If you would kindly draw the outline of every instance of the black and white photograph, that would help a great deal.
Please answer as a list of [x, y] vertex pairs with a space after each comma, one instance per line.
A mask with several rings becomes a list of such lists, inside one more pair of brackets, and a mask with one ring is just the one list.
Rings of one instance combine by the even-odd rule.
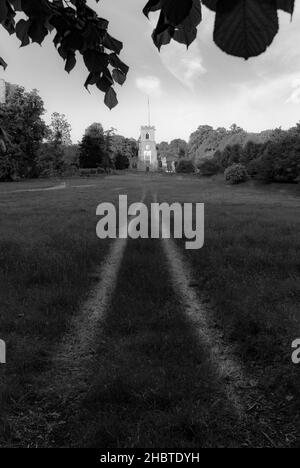
[[[202, 464], [204, 448], [300, 448], [300, 3], [294, 0], [0, 0], [0, 449], [93, 449], [82, 458], [86, 466], [156, 464]], [[79, 461], [74, 452], [69, 461]]]

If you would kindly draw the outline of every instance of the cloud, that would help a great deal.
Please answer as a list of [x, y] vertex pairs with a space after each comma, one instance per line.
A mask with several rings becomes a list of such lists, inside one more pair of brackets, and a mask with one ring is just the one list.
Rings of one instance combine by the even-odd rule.
[[[189, 48], [173, 40], [167, 45], [162, 47], [160, 51], [160, 56], [163, 66], [180, 82], [186, 87], [190, 89], [194, 88], [198, 81], [207, 71], [203, 64], [202, 56], [200, 50], [199, 43], [196, 39]], [[211, 28], [213, 24], [214, 17], [208, 14], [212, 12], [207, 11], [204, 12], [204, 26], [202, 24], [198, 31], [198, 36], [201, 37], [201, 43], [205, 43], [210, 39], [211, 33]], [[151, 32], [156, 26], [158, 21], [159, 15], [156, 11], [149, 16], [148, 28]]]
[[171, 44], [161, 50], [161, 60], [166, 69], [178, 80], [188, 88], [193, 89], [197, 82], [207, 71], [203, 64], [203, 61], [198, 43], [194, 42], [188, 50], [183, 45], [173, 41]]
[[[172, 40], [167, 46], [163, 46], [160, 51], [160, 56], [163, 66], [179, 81], [188, 88], [193, 89], [196, 83], [207, 71], [203, 65], [203, 61], [200, 50], [199, 44], [196, 39], [187, 51], [186, 45], [184, 45]], [[150, 20], [148, 23], [148, 29], [152, 31], [156, 27], [159, 15], [157, 12], [150, 15]], [[201, 40], [203, 41], [208, 39], [208, 33], [206, 29], [206, 32], [202, 33]], [[207, 18], [207, 22], [204, 24], [208, 23], [209, 18]]]
[[273, 107], [274, 105], [293, 104], [297, 105], [300, 104], [300, 78], [299, 71], [296, 73], [291, 73], [278, 76], [258, 77], [248, 82], [244, 82], [234, 86], [235, 94], [235, 102], [238, 102], [261, 108], [266, 110], [267, 107]]
[[292, 83], [292, 86], [293, 90], [291, 94], [287, 100], [285, 101], [288, 103], [296, 104], [300, 104], [300, 78], [296, 78]]
[[155, 76], [149, 75], [145, 76], [136, 78], [136, 85], [139, 90], [146, 94], [150, 96], [159, 96], [161, 93], [161, 82], [159, 78]]

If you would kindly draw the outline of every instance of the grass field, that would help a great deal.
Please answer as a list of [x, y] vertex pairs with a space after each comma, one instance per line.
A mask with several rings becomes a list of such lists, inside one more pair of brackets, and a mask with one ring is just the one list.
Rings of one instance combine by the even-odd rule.
[[[291, 342], [300, 336], [300, 235], [300, 186], [256, 186], [249, 184], [237, 187], [227, 187], [220, 180], [173, 176], [148, 176], [120, 175], [86, 180], [42, 181], [0, 185], [0, 338], [7, 342], [8, 363], [0, 368], [1, 391], [0, 446], [171, 447], [257, 446], [299, 447], [300, 380], [299, 369], [291, 362]], [[245, 382], [232, 384], [238, 396], [244, 403], [243, 414], [235, 410], [225, 391], [227, 379], [216, 373], [211, 361], [210, 351], [197, 335], [173, 282], [160, 240], [129, 241], [124, 252], [114, 293], [96, 329], [93, 355], [87, 355], [87, 376], [80, 382], [80, 393], [75, 386], [66, 393], [51, 386], [55, 353], [95, 282], [94, 270], [108, 258], [113, 241], [100, 241], [95, 234], [97, 205], [103, 201], [117, 202], [118, 194], [128, 194], [130, 202], [140, 201], [144, 191], [149, 204], [156, 193], [159, 201], [205, 202], [205, 247], [198, 251], [185, 251], [183, 241], [175, 243], [191, 272], [191, 281], [201, 304], [212, 319], [220, 349], [230, 349], [247, 376]]]

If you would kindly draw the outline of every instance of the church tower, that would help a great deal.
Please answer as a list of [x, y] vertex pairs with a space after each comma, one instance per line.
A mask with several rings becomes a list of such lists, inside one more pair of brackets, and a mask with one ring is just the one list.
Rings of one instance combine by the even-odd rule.
[[151, 126], [141, 126], [141, 133], [139, 147], [139, 153], [138, 170], [146, 170], [153, 171], [157, 170], [158, 165], [157, 156], [157, 152], [155, 138], [155, 127]]
[[157, 151], [155, 139], [155, 127], [150, 125], [150, 103], [148, 98], [148, 125], [141, 127], [141, 131], [139, 145], [138, 170], [145, 171], [153, 171], [157, 170], [158, 166]]

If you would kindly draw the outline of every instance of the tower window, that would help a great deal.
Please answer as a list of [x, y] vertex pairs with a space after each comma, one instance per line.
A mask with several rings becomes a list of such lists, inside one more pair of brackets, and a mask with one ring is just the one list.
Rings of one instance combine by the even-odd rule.
[[149, 133], [146, 133], [146, 140], [149, 140], [150, 138], [150, 137]]

